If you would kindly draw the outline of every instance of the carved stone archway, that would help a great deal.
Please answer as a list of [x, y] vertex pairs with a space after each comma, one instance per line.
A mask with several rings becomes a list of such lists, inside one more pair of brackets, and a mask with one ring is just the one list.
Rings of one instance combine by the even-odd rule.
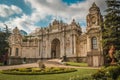
[[60, 40], [56, 38], [51, 42], [51, 58], [60, 58]]

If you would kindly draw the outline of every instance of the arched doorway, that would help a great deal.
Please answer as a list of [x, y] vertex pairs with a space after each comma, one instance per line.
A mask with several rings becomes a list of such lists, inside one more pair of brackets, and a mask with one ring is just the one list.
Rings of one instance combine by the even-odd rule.
[[51, 44], [51, 58], [60, 58], [60, 41], [58, 39], [54, 39]]

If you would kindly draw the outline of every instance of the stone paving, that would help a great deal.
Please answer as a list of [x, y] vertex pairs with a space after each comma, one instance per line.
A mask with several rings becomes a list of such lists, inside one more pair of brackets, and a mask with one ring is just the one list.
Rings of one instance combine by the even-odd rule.
[[[44, 61], [45, 66], [48, 67], [60, 67], [73, 68], [78, 68], [91, 69], [99, 69], [99, 67], [82, 67], [68, 66], [61, 64], [63, 63], [58, 62], [54, 61], [56, 62], [52, 61]], [[4, 66], [0, 66], [0, 70], [11, 69], [17, 68], [21, 68], [34, 67], [38, 67], [38, 64], [36, 63], [30, 63], [28, 64], [24, 64], [16, 65]]]

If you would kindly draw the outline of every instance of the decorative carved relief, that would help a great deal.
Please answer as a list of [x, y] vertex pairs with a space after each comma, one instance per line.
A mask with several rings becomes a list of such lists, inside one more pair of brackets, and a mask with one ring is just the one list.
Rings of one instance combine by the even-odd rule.
[[97, 7], [97, 6], [94, 2], [92, 6], [89, 10], [89, 14], [88, 14], [86, 19], [87, 23], [87, 27], [99, 26], [100, 22], [101, 24], [102, 18], [99, 7]]

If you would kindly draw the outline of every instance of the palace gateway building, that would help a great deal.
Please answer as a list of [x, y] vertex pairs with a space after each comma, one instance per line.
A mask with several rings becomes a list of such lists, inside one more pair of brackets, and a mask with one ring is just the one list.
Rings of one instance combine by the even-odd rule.
[[55, 58], [59, 59], [64, 57], [67, 61], [74, 61], [83, 62], [87, 62], [89, 66], [101, 66], [103, 63], [102, 46], [101, 42], [102, 38], [101, 31], [101, 27], [100, 25], [103, 19], [99, 8], [94, 2], [92, 5], [92, 7], [90, 7], [88, 15], [86, 16], [86, 20], [87, 24], [86, 31], [87, 32], [83, 33], [82, 32], [80, 25], [73, 19], [70, 24], [67, 24], [61, 21], [55, 20], [47, 27], [43, 28], [41, 28], [28, 36], [22, 36], [18, 28], [13, 29], [13, 33], [10, 35], [9, 40], [10, 49], [9, 50], [9, 64], [16, 64], [24, 62], [22, 61], [30, 62], [34, 62], [40, 59], [55, 59]]

